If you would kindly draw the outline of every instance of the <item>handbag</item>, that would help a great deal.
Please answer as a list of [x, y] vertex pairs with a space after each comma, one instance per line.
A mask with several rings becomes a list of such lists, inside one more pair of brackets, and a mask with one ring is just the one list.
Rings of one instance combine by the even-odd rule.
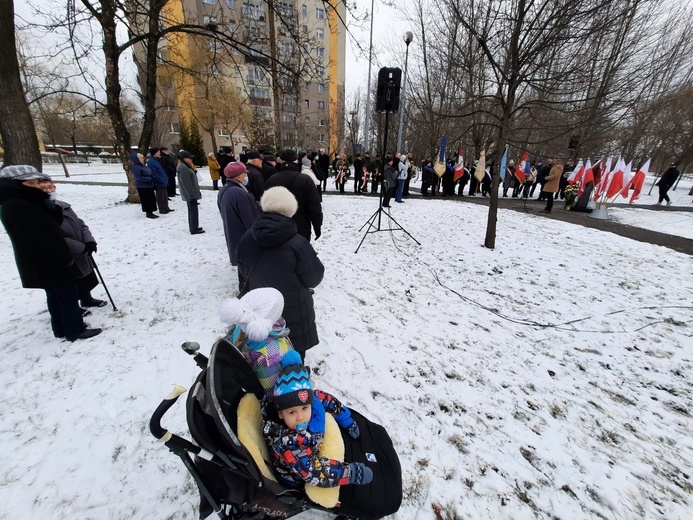
[[238, 298], [242, 297], [249, 292], [249, 279], [252, 272], [255, 267], [266, 251], [263, 251], [259, 257], [255, 261], [248, 272], [248, 275], [241, 280], [239, 284], [239, 291]]

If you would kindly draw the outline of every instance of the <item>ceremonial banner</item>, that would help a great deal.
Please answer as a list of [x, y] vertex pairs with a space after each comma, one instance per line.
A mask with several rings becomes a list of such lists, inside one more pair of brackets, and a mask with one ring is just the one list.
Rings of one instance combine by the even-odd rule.
[[460, 146], [458, 150], [458, 158], [457, 163], [454, 167], [454, 172], [453, 181], [455, 182], [461, 178], [464, 174], [464, 167], [463, 148]]
[[474, 176], [479, 183], [483, 181], [485, 174], [485, 150], [481, 150], [480, 158], [477, 164], [475, 169]]
[[445, 172], [446, 167], [445, 166], [446, 144], [446, 137], [447, 136], [443, 135], [441, 141], [441, 147], [438, 159], [433, 167], [434, 171], [438, 177], [442, 177]]
[[631, 181], [631, 183], [634, 187], [634, 190], [629, 202], [631, 204], [638, 199], [643, 185], [646, 177], [649, 171], [650, 159], [648, 159], [646, 163], [638, 170]]
[[503, 156], [502, 157], [500, 169], [500, 176], [502, 180], [505, 180], [506, 174], [507, 161], [508, 151], [508, 145], [506, 144]]
[[519, 160], [514, 172], [514, 176], [517, 178], [520, 183], [524, 183], [525, 177], [525, 163], [529, 163], [528, 158], [528, 153], [529, 152], [525, 151], [520, 160]]

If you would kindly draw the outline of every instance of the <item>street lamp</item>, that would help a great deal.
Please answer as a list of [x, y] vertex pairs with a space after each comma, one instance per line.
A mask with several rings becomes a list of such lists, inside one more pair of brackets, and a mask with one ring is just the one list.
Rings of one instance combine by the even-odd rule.
[[400, 99], [400, 112], [396, 152], [401, 152], [402, 136], [404, 116], [405, 100], [405, 91], [407, 79], [408, 50], [410, 44], [413, 40], [413, 34], [411, 31], [407, 31], [404, 36], [404, 40], [406, 45], [405, 66]]
[[374, 0], [372, 0], [370, 15], [370, 32], [369, 55], [368, 80], [366, 106], [364, 136], [364, 142], [365, 152], [370, 150], [369, 136], [370, 130], [370, 112], [371, 90], [371, 77], [372, 55], [373, 27], [374, 4]]
[[352, 157], [355, 157], [356, 151], [355, 135], [354, 126], [354, 119], [357, 113], [356, 111], [352, 111], [350, 112], [351, 118], [350, 125], [350, 129], [352, 145]]

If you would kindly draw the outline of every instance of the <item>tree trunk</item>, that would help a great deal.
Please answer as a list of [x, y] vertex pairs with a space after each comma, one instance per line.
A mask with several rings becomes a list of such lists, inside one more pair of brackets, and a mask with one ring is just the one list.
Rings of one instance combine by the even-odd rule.
[[41, 170], [42, 164], [37, 135], [24, 93], [21, 81], [15, 39], [14, 16], [13, 0], [3, 0], [0, 4], [0, 37], [0, 100], [0, 135], [2, 139], [4, 150], [4, 166], [23, 164], [31, 165]]

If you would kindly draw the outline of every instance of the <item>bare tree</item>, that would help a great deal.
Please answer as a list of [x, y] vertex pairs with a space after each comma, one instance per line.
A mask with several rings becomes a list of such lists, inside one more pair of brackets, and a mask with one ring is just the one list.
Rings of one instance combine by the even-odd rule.
[[22, 85], [16, 47], [14, 19], [14, 5], [12, 0], [0, 1], [0, 26], [4, 29], [0, 31], [0, 87], [0, 135], [4, 149], [4, 165], [21, 164], [29, 164], [41, 170], [42, 164], [37, 137], [30, 111], [27, 104]]

